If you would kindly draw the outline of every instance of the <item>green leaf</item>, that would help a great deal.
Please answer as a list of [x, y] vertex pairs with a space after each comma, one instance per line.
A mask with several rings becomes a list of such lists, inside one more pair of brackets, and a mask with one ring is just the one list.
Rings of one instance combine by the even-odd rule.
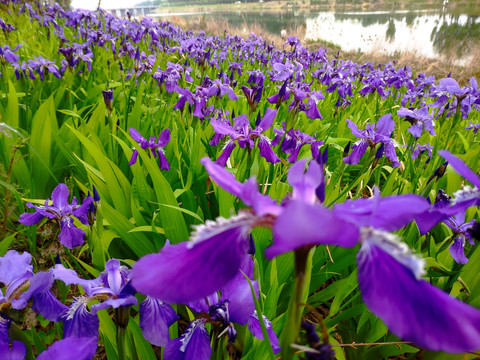
[[17, 233], [14, 233], [0, 241], [0, 257], [3, 257], [9, 249], [9, 248]]

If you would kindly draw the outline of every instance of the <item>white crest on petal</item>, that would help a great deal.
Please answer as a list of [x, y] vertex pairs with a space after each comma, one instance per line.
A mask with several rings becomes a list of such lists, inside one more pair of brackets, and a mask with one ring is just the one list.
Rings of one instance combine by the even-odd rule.
[[463, 188], [457, 191], [453, 194], [453, 198], [452, 205], [466, 201], [474, 199], [480, 199], [480, 191], [478, 188], [469, 186], [464, 186]]
[[368, 253], [369, 246], [373, 245], [377, 246], [386, 252], [403, 265], [409, 268], [414, 274], [417, 279], [420, 279], [425, 273], [425, 260], [422, 258], [412, 253], [410, 249], [406, 243], [401, 241], [400, 237], [397, 236], [388, 232], [377, 230], [370, 227], [363, 227], [361, 231], [362, 246], [361, 251], [365, 251]]
[[200, 326], [204, 327], [205, 325], [206, 319], [198, 319], [191, 322], [186, 331], [182, 336], [180, 340], [182, 344], [181, 348], [180, 346], [180, 351], [185, 352], [186, 348], [198, 326]]
[[73, 302], [69, 308], [66, 314], [66, 320], [72, 320], [75, 315], [76, 311], [87, 311], [87, 305], [92, 299], [91, 297], [87, 296], [81, 296], [79, 297], [75, 297]]
[[240, 212], [240, 213], [227, 219], [219, 216], [215, 221], [208, 220], [203, 224], [194, 226], [194, 231], [191, 236], [191, 241], [187, 245], [188, 248], [193, 248], [195, 244], [205, 240], [211, 238], [232, 228], [238, 227], [242, 227], [242, 236], [247, 237], [258, 217], [254, 214], [250, 212]]

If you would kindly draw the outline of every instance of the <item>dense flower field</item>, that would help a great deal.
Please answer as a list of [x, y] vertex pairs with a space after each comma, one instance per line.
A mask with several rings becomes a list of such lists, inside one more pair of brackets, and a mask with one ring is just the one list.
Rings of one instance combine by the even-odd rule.
[[359, 64], [307, 50], [296, 38], [289, 38], [281, 51], [252, 34], [247, 40], [227, 34], [219, 38], [184, 31], [166, 22], [122, 20], [100, 11], [65, 11], [61, 7], [1, 0], [0, 5], [0, 191], [2, 200], [0, 252], [0, 359], [199, 359], [377, 359], [384, 358], [473, 359], [480, 348], [480, 252], [475, 244], [480, 240], [479, 214], [480, 194], [479, 90], [475, 78], [462, 87], [452, 77], [440, 79], [393, 65]]

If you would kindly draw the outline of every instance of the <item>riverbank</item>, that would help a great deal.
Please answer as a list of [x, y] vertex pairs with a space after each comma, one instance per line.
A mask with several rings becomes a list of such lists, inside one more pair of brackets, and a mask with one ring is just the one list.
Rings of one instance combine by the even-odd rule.
[[[371, 62], [378, 64], [387, 63], [391, 61], [396, 61], [397, 66], [411, 66], [415, 73], [425, 73], [429, 75], [434, 75], [437, 79], [446, 77], [451, 73], [461, 84], [466, 82], [473, 76], [480, 79], [480, 63], [477, 59], [480, 55], [480, 48], [473, 46], [469, 57], [463, 64], [459, 65], [454, 54], [444, 54], [441, 59], [429, 58], [412, 53], [397, 53], [390, 55], [386, 54], [379, 48], [369, 52], [353, 51], [345, 51], [335, 44], [324, 41], [305, 41], [305, 27], [300, 25], [287, 28], [287, 36], [297, 36], [305, 47], [311, 50], [317, 50], [325, 47], [330, 57], [339, 53], [339, 57], [360, 63]], [[222, 36], [225, 32], [238, 35], [246, 38], [252, 33], [262, 37], [266, 41], [273, 44], [278, 48], [282, 48], [285, 41], [280, 35], [269, 32], [259, 23], [240, 26], [233, 26], [225, 19], [217, 16], [213, 17], [206, 14], [201, 15], [179, 16], [169, 16], [165, 18], [184, 29], [197, 32], [202, 30], [208, 34]]]
[[435, 9], [442, 5], [447, 12], [451, 13], [468, 8], [469, 12], [480, 15], [480, 3], [473, 0], [459, 0], [455, 1], [435, 0], [427, 0], [423, 1], [413, 0], [399, 0], [395, 1], [387, 0], [375, 0], [352, 3], [345, 0], [319, 0], [315, 1], [309, 0], [282, 0], [278, 1], [249, 2], [197, 5], [192, 5], [192, 1], [184, 4], [170, 6], [168, 5], [161, 5], [156, 12], [160, 14], [208, 12], [225, 11], [280, 11], [291, 10], [300, 11], [304, 10], [327, 11], [385, 11], [426, 10]]

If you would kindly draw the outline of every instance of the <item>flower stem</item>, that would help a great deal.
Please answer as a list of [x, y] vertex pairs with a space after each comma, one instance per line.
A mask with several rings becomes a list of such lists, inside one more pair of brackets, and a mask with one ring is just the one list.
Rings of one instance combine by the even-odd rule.
[[310, 251], [312, 247], [306, 246], [295, 251], [295, 274], [294, 293], [292, 294], [286, 316], [286, 321], [280, 339], [280, 344], [282, 351], [281, 356], [283, 360], [291, 360], [294, 354], [294, 350], [291, 346], [295, 341], [299, 333], [304, 307], [304, 305], [308, 296], [308, 289], [310, 285], [311, 270], [314, 251]]

